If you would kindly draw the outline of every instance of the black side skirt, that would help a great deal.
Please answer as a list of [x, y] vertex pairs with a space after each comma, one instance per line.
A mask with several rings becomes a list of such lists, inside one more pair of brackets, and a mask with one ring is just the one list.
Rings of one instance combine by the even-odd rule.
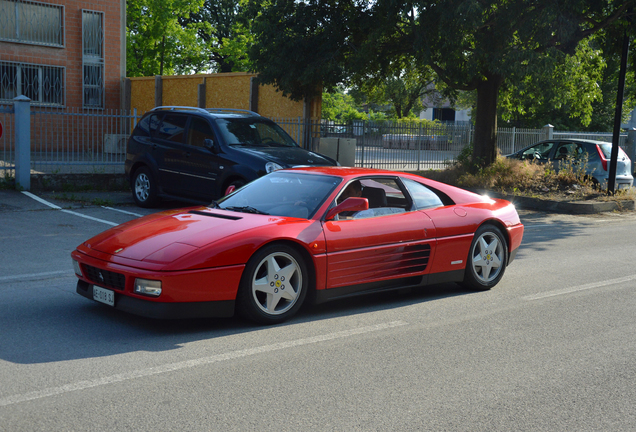
[[420, 287], [429, 285], [453, 282], [461, 282], [464, 278], [465, 269], [453, 271], [391, 280], [354, 285], [322, 290], [317, 290], [315, 298], [315, 303], [322, 303], [332, 300], [344, 298], [377, 292], [382, 292], [396, 290], [405, 288]]

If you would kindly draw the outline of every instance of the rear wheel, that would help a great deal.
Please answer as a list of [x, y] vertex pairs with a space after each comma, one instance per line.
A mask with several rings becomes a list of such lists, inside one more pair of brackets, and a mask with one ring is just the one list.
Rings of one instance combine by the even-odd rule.
[[136, 204], [141, 207], [148, 208], [155, 206], [158, 202], [157, 191], [157, 184], [149, 168], [145, 167], [141, 167], [135, 171], [132, 184], [132, 190], [133, 198]]
[[470, 250], [466, 267], [464, 280], [462, 285], [469, 289], [481, 291], [490, 289], [496, 285], [503, 276], [508, 258], [508, 249], [506, 239], [501, 230], [493, 225], [488, 224], [481, 226], [476, 232]]
[[250, 259], [244, 271], [237, 299], [238, 312], [246, 318], [264, 324], [273, 324], [282, 322], [295, 315], [302, 305], [307, 294], [308, 280], [308, 274], [307, 267], [301, 255], [291, 247], [284, 245], [271, 245], [260, 250]]

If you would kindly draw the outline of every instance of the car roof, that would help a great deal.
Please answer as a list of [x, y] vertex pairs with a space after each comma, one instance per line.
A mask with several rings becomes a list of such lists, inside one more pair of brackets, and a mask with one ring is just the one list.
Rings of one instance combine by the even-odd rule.
[[456, 204], [462, 204], [474, 202], [485, 202], [489, 200], [488, 198], [466, 190], [412, 173], [386, 170], [369, 168], [334, 166], [312, 166], [310, 167], [300, 167], [281, 170], [275, 172], [299, 172], [311, 174], [329, 175], [339, 177], [347, 182], [355, 178], [367, 176], [384, 176], [399, 177], [419, 182], [436, 189], [450, 196]]
[[170, 111], [184, 113], [191, 113], [195, 112], [200, 114], [204, 114], [216, 118], [258, 118], [265, 119], [259, 114], [249, 110], [229, 108], [206, 108], [183, 106], [158, 106], [149, 111], [151, 112], [164, 111]]
[[607, 144], [612, 145], [612, 143], [611, 142], [596, 140], [578, 138], [564, 137], [562, 138], [554, 138], [550, 140], [545, 140], [535, 144], [538, 144], [544, 142], [564, 141], [568, 141], [577, 143], [598, 144]]

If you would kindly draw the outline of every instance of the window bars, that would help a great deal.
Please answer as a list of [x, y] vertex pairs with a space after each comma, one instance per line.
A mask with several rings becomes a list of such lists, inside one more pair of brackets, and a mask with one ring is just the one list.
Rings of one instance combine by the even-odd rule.
[[86, 10], [82, 10], [82, 25], [83, 67], [82, 73], [83, 79], [83, 106], [86, 108], [104, 108], [104, 38], [103, 23], [104, 14], [100, 12]]
[[64, 6], [52, 4], [21, 0], [0, 0], [0, 40], [49, 46], [64, 47]]
[[10, 102], [19, 95], [23, 95], [31, 99], [32, 105], [61, 106], [65, 105], [64, 96], [65, 69], [61, 67], [34, 64], [0, 61], [0, 102]]

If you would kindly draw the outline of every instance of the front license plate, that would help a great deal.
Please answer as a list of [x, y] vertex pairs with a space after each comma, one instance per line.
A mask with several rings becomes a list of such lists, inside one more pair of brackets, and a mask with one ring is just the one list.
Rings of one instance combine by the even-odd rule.
[[114, 306], [115, 300], [115, 296], [113, 291], [102, 288], [101, 287], [93, 286], [93, 299], [99, 302], [112, 306]]

